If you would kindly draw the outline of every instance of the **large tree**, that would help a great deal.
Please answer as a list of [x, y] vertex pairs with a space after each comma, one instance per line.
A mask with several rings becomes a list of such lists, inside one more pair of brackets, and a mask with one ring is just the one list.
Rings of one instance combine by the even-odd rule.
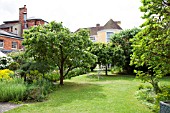
[[39, 26], [33, 27], [24, 33], [24, 37], [23, 46], [24, 44], [26, 50], [26, 54], [30, 57], [33, 57], [35, 61], [40, 62], [46, 62], [52, 66], [57, 66], [59, 70], [60, 76], [60, 85], [63, 85], [63, 81], [64, 77], [66, 77], [70, 71], [74, 69], [79, 67], [83, 67], [88, 68], [92, 62], [93, 63], [95, 59], [94, 55], [88, 52], [87, 49], [92, 43], [89, 39], [89, 32], [85, 30], [82, 29], [76, 33], [74, 33], [70, 32], [68, 28], [64, 27], [63, 27], [62, 23], [57, 23], [53, 21], [53, 22], [43, 26]]
[[131, 63], [136, 65], [136, 67], [140, 67], [143, 66], [147, 67], [147, 72], [146, 70], [144, 71], [138, 70], [137, 73], [141, 79], [148, 82], [152, 84], [153, 87], [155, 92], [158, 93], [161, 91], [158, 84], [159, 80], [159, 78], [169, 73], [170, 71], [170, 0], [142, 0], [142, 2], [143, 6], [140, 7], [141, 11], [145, 13], [143, 17], [146, 21], [142, 24], [143, 30], [139, 33], [137, 35], [132, 41], [133, 43], [133, 53]]
[[[116, 66], [120, 66], [124, 69], [123, 70], [127, 71], [127, 73], [133, 73], [134, 66], [130, 66], [130, 54], [132, 54], [132, 49], [130, 39], [131, 39], [141, 30], [137, 28], [132, 28], [134, 29], [130, 29], [124, 30], [119, 33], [113, 34], [111, 38], [111, 47], [116, 50], [118, 50], [121, 52], [116, 51], [118, 52], [114, 54], [118, 54], [114, 57], [113, 58], [113, 64], [118, 65]], [[118, 56], [120, 57], [115, 57]], [[121, 55], [118, 55], [119, 54]]]

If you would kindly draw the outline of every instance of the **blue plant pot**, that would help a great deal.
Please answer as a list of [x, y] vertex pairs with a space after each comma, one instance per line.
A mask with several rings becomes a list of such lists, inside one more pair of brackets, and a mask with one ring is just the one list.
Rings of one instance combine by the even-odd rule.
[[160, 113], [170, 113], [170, 101], [164, 101], [166, 102], [160, 101]]

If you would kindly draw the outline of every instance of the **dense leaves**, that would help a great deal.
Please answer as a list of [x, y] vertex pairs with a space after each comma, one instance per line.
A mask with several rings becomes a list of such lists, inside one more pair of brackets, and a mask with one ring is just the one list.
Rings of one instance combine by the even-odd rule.
[[143, 6], [140, 7], [141, 11], [145, 13], [143, 17], [146, 21], [142, 24], [143, 30], [139, 33], [138, 33], [136, 37], [132, 40], [133, 44], [133, 53], [131, 63], [132, 64], [136, 65], [136, 67], [140, 67], [143, 66], [147, 67], [147, 71], [140, 71], [138, 69], [137, 73], [142, 80], [149, 82], [152, 84], [156, 93], [160, 92], [160, 89], [158, 85], [159, 80], [158, 79], [163, 76], [169, 73], [170, 71], [170, 1], [168, 0], [142, 0]]
[[133, 66], [128, 65], [130, 64], [130, 54], [132, 54], [132, 49], [130, 39], [131, 39], [141, 30], [137, 28], [132, 28], [134, 29], [130, 29], [124, 30], [119, 33], [113, 34], [111, 38], [111, 45], [115, 52], [114, 54], [115, 56], [113, 59], [113, 64], [117, 66], [120, 66], [121, 67], [129, 73], [132, 73], [133, 71]]
[[27, 56], [32, 57], [35, 61], [40, 62], [46, 62], [46, 64], [53, 66], [57, 66], [59, 70], [60, 74], [60, 83], [62, 86], [64, 77], [66, 77], [70, 71], [76, 68], [80, 67], [84, 67], [88, 68], [95, 60], [95, 56], [87, 51], [87, 49], [92, 43], [89, 39], [89, 35], [88, 31], [82, 29], [79, 31], [75, 33], [70, 32], [68, 28], [63, 27], [62, 23], [51, 22], [49, 24], [42, 26], [33, 27], [29, 30], [24, 33], [24, 40], [23, 45], [25, 45], [26, 51]]

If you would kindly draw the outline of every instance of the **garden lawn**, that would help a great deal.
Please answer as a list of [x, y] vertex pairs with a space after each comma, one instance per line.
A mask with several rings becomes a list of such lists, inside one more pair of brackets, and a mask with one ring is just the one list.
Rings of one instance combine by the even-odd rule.
[[56, 89], [58, 90], [48, 96], [49, 97], [47, 101], [29, 104], [26, 104], [21, 107], [12, 110], [7, 112], [8, 113], [153, 113], [148, 109], [146, 105], [144, 105], [139, 101], [134, 96], [139, 84], [142, 83], [138, 80], [136, 80], [134, 76], [129, 76], [125, 75], [119, 76], [114, 75], [112, 76], [100, 76], [98, 80], [98, 76], [92, 75], [80, 75], [82, 76], [75, 77], [70, 80], [66, 80], [64, 81], [65, 85]]

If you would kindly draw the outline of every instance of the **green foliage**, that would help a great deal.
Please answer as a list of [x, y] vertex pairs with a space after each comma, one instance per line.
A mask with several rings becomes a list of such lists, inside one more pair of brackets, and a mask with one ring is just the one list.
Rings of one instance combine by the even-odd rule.
[[4, 80], [0, 82], [0, 102], [14, 101], [18, 102], [16, 101], [23, 101], [24, 99], [27, 87], [26, 86], [24, 83], [23, 79], [17, 78], [13, 78], [13, 79], [8, 81]]
[[43, 76], [44, 75], [38, 72], [40, 71], [36, 70], [30, 70], [30, 72], [26, 74], [28, 84], [29, 83], [35, 82], [34, 81], [35, 79], [35, 81], [42, 78]]
[[23, 51], [19, 51], [15, 52], [12, 52], [7, 55], [10, 57], [16, 62], [20, 65], [25, 63], [26, 62], [26, 58], [24, 54], [26, 53]]
[[26, 54], [27, 56], [32, 58], [37, 62], [45, 62], [51, 66], [49, 67], [55, 67], [57, 66], [60, 71], [60, 83], [62, 86], [64, 77], [67, 76], [68, 73], [75, 68], [80, 67], [90, 67], [90, 65], [94, 64], [95, 58], [95, 56], [87, 51], [87, 49], [92, 43], [89, 38], [89, 34], [87, 30], [85, 30], [81, 29], [81, 30], [75, 33], [70, 32], [68, 28], [66, 28], [61, 24], [63, 23], [57, 23], [53, 21], [43, 26], [38, 26], [30, 28], [28, 31], [25, 31], [23, 45], [25, 46], [26, 50]]
[[114, 66], [111, 68], [111, 72], [112, 74], [117, 73], [122, 73], [123, 71], [122, 67]]
[[86, 73], [90, 70], [86, 68], [76, 68], [71, 71], [70, 72], [66, 77], [67, 78], [71, 79], [69, 78], [73, 77], [78, 76]]
[[[111, 63], [111, 61], [113, 54], [113, 50], [111, 50], [110, 45], [109, 45], [102, 43], [93, 43], [93, 44], [89, 49], [89, 51], [93, 54], [97, 56], [97, 64], [102, 65], [107, 65]], [[105, 69], [106, 72], [106, 76], [107, 74], [107, 67], [106, 70]], [[94, 63], [93, 65], [95, 65]]]
[[123, 69], [127, 71], [127, 73], [133, 73], [133, 67], [129, 65], [130, 63], [130, 54], [132, 54], [132, 49], [130, 39], [131, 39], [141, 30], [137, 28], [132, 28], [134, 29], [129, 29], [121, 31], [120, 33], [116, 33], [112, 35], [111, 40], [111, 47], [114, 49], [115, 53], [114, 51], [114, 56], [112, 60], [112, 64], [116, 66], [120, 66], [124, 68]]
[[48, 80], [41, 78], [37, 79], [39, 80], [34, 80], [32, 84], [28, 84], [27, 87], [27, 91], [25, 96], [27, 101], [42, 101], [48, 97], [46, 96], [50, 93], [55, 90], [55, 85], [54, 87], [53, 83]]
[[58, 70], [54, 70], [54, 71], [49, 72], [44, 75], [44, 78], [50, 81], [56, 82], [57, 81], [61, 78], [60, 77]]
[[170, 21], [170, 9], [169, 0], [142, 0], [143, 6], [140, 7], [141, 11], [145, 13], [143, 17], [146, 21], [143, 23], [141, 27], [143, 27], [142, 31], [140, 32], [131, 40], [133, 48], [133, 53], [131, 59], [131, 64], [134, 65], [139, 68], [139, 67], [147, 67], [147, 70], [143, 71], [139, 69], [137, 71], [138, 76], [143, 80], [148, 82], [152, 84], [153, 88], [156, 93], [162, 92], [161, 91], [158, 85], [159, 79], [160, 78], [165, 75], [169, 73], [170, 73], [170, 57], [169, 59], [170, 53], [170, 34], [170, 29], [169, 25]]
[[13, 62], [9, 65], [9, 69], [14, 71], [18, 69], [19, 69], [20, 66], [19, 63], [15, 62]]

